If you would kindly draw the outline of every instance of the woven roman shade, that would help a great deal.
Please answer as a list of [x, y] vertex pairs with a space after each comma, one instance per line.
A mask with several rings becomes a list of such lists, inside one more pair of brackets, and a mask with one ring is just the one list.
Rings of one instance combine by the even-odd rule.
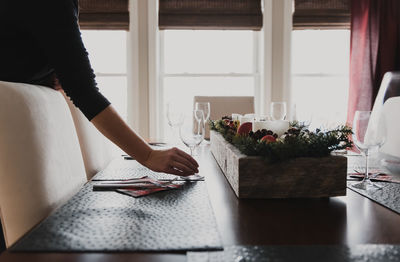
[[128, 0], [79, 0], [79, 22], [81, 29], [110, 30], [129, 30], [129, 19]]
[[230, 29], [234, 30], [238, 29], [253, 30], [260, 30], [262, 27], [262, 21], [261, 0], [159, 0], [159, 29]]
[[294, 0], [295, 9], [293, 17], [293, 29], [350, 29], [350, 0]]

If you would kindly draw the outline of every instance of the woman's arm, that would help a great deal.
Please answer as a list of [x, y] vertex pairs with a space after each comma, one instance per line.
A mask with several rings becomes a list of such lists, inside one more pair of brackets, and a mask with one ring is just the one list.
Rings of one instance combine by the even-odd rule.
[[110, 105], [93, 118], [91, 121], [100, 132], [128, 154], [133, 157], [139, 162], [145, 166], [155, 171], [168, 173], [183, 176], [193, 175], [193, 174], [198, 172], [198, 164], [191, 156], [176, 148], [174, 148], [167, 150], [154, 150], [126, 124], [111, 105]]

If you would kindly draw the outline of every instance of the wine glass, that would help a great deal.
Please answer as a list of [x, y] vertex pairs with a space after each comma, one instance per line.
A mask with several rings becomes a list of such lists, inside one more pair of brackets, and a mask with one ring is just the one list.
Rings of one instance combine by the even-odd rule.
[[210, 103], [208, 102], [196, 102], [195, 105], [195, 110], [202, 110], [204, 114], [204, 122], [207, 123], [208, 119], [209, 121], [210, 113]]
[[287, 112], [286, 107], [286, 102], [272, 102], [270, 107], [271, 115], [272, 120], [284, 120], [286, 117]]
[[184, 115], [180, 109], [176, 104], [177, 103], [169, 102], [168, 101], [166, 110], [168, 122], [169, 126], [173, 128], [178, 127], [182, 125], [184, 119]]
[[182, 111], [177, 104], [178, 103], [169, 102], [167, 103], [166, 112], [168, 123], [168, 125], [172, 128], [173, 132], [174, 141], [173, 142], [174, 144], [178, 144], [177, 132], [176, 129], [180, 127], [183, 123], [184, 119], [184, 115]]
[[194, 125], [193, 116], [185, 116], [185, 118], [182, 125], [180, 126], [179, 131], [180, 138], [183, 143], [190, 149], [190, 153], [192, 157], [193, 156], [193, 152], [196, 147], [197, 146], [203, 141], [204, 137], [205, 130], [204, 119], [204, 114], [202, 110], [194, 110], [193, 112], [195, 116], [197, 116], [201, 119], [198, 123], [198, 125]]
[[370, 187], [381, 188], [381, 187], [372, 182], [369, 177], [369, 163], [368, 159], [370, 154], [377, 151], [385, 142], [386, 138], [386, 127], [384, 121], [380, 121], [376, 122], [370, 121], [371, 115], [371, 111], [356, 111], [355, 116], [353, 122], [353, 141], [355, 145], [361, 152], [365, 157], [365, 175], [363, 181], [359, 183], [351, 185], [356, 188], [366, 190], [370, 188]]
[[[210, 117], [210, 103], [208, 102], [196, 102], [195, 105], [195, 110], [202, 110], [204, 114], [204, 125], [207, 126], [208, 121]], [[210, 143], [206, 140], [204, 140], [203, 144], [208, 144]], [[195, 116], [197, 121], [199, 121], [196, 115]]]
[[[205, 117], [204, 111], [196, 108], [194, 111], [194, 115], [196, 120], [197, 120], [197, 127], [200, 127], [202, 123], [200, 122], [204, 121]], [[200, 128], [198, 128], [194, 127], [197, 129], [198, 134], [200, 134]], [[204, 125], [206, 124], [204, 123], [203, 123]]]

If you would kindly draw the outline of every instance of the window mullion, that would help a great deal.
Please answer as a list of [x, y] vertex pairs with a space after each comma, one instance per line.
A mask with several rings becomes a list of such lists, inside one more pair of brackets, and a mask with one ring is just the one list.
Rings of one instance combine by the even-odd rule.
[[165, 31], [159, 31], [159, 73], [158, 80], [159, 104], [160, 102], [159, 111], [159, 115], [162, 123], [159, 127], [159, 134], [161, 138], [165, 138], [164, 126], [165, 126], [164, 97], [164, 89], [165, 67], [165, 34], [164, 36]]

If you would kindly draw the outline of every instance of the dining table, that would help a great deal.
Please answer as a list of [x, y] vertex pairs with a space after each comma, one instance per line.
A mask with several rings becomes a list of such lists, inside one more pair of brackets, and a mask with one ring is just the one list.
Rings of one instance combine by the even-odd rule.
[[[242, 245], [249, 246], [308, 246], [333, 245], [383, 244], [400, 245], [400, 215], [393, 211], [347, 188], [346, 196], [323, 198], [271, 199], [238, 199], [223, 174], [212, 154], [209, 143], [198, 147], [195, 158], [199, 164], [199, 174], [205, 177], [205, 182], [221, 241], [223, 247]], [[81, 262], [98, 261], [149, 261], [172, 261], [177, 262], [186, 260], [187, 253], [183, 251], [171, 252], [15, 252], [8, 250], [0, 254], [0, 261], [10, 262], [15, 261], [77, 261]]]

